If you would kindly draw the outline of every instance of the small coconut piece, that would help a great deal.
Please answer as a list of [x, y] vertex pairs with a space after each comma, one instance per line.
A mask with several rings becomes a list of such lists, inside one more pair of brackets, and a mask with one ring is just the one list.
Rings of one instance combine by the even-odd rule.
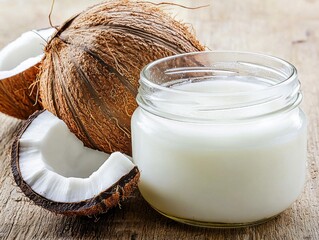
[[102, 2], [92, 7], [70, 19], [63, 24], [45, 48], [45, 56], [42, 66], [40, 84], [40, 93], [43, 106], [64, 121], [72, 132], [84, 142], [86, 146], [106, 152], [119, 151], [131, 155], [130, 120], [137, 105], [135, 99], [138, 87], [139, 74], [142, 68], [150, 62], [160, 58], [180, 53], [202, 51], [204, 48], [186, 26], [177, 21], [150, 2], [119, 0]]
[[63, 121], [59, 119], [48, 111], [42, 111], [34, 112], [22, 127], [12, 147], [12, 171], [17, 184], [27, 196], [38, 205], [53, 212], [68, 215], [92, 215], [102, 213], [115, 206], [121, 201], [131, 194], [136, 187], [139, 177], [139, 172], [137, 168], [128, 157], [119, 152], [108, 154], [85, 147], [81, 141], [72, 133], [69, 130]]
[[8, 115], [21, 119], [25, 119], [35, 111], [42, 108], [41, 107], [40, 103], [36, 101], [37, 97], [37, 86], [31, 84], [34, 84], [37, 75], [39, 71], [39, 67], [43, 54], [43, 50], [50, 36], [54, 33], [55, 29], [53, 28], [48, 28], [46, 29], [29, 31], [23, 34], [18, 38], [3, 48], [0, 52], [0, 111]]

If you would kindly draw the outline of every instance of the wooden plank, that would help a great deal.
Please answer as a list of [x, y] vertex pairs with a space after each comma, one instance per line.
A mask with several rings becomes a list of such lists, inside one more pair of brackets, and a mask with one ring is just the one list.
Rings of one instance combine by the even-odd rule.
[[[318, 82], [319, 70], [318, 64], [319, 60], [319, 2], [314, 0], [277, 0], [259, 1], [249, 0], [243, 1], [223, 0], [179, 1], [174, 1], [189, 6], [211, 5], [205, 8], [194, 10], [166, 6], [165, 9], [186, 22], [191, 23], [198, 37], [209, 49], [240, 50], [268, 53], [286, 59], [291, 62], [297, 67], [305, 96], [302, 106], [308, 116], [309, 121], [308, 154], [308, 167], [307, 180], [304, 192], [294, 204], [277, 218], [260, 226], [238, 229], [223, 230], [217, 229], [205, 229], [187, 226], [172, 221], [161, 216], [148, 206], [138, 193], [119, 208], [114, 209], [97, 219], [82, 217], [65, 217], [48, 212], [36, 206], [25, 197], [14, 183], [10, 168], [10, 147], [15, 132], [20, 121], [0, 114], [0, 239], [69, 239], [73, 238], [86, 239], [266, 239], [319, 239], [319, 181], [318, 177], [319, 161], [319, 86]], [[20, 1], [16, 0], [1, 0], [0, 5], [0, 48], [23, 32], [32, 28], [44, 27], [48, 25], [47, 17], [50, 4], [39, 0]], [[59, 23], [67, 17], [92, 3], [92, 1], [82, 0], [75, 3], [70, 0], [56, 2], [53, 18], [55, 23]]]

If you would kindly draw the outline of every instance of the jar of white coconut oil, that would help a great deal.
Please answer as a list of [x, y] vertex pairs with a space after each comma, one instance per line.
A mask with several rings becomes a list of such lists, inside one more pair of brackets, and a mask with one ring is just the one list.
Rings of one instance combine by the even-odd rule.
[[139, 105], [132, 118], [132, 130], [133, 158], [141, 172], [139, 187], [141, 194], [152, 207], [162, 214], [172, 219], [189, 224], [210, 227], [238, 227], [259, 224], [275, 216], [288, 208], [298, 197], [304, 188], [307, 148], [306, 117], [299, 107], [302, 97], [296, 69], [286, 61], [273, 57], [259, 54], [239, 52], [200, 52], [173, 56], [158, 60], [145, 67], [141, 73], [140, 86], [137, 101]]

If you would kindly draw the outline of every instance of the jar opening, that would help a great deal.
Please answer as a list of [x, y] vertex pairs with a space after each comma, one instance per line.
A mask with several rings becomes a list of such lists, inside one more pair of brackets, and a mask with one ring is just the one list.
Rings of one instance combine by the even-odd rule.
[[156, 115], [177, 120], [188, 121], [235, 120], [253, 118], [291, 109], [296, 107], [301, 102], [300, 84], [297, 78], [297, 72], [294, 66], [281, 59], [261, 54], [241, 52], [197, 52], [177, 55], [157, 60], [146, 66], [141, 72], [140, 85], [137, 101], [142, 108]]

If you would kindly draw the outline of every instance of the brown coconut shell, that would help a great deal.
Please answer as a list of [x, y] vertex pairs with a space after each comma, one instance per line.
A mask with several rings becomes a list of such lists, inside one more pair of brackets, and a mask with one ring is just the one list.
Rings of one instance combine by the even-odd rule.
[[15, 140], [12, 147], [11, 156], [11, 162], [12, 172], [16, 183], [28, 198], [30, 198], [35, 204], [55, 213], [67, 215], [93, 215], [107, 212], [110, 208], [114, 207], [131, 195], [136, 188], [140, 175], [138, 168], [134, 167], [129, 173], [121, 178], [109, 188], [101, 192], [97, 195], [90, 199], [86, 199], [79, 202], [72, 202], [68, 203], [62, 202], [56, 202], [45, 198], [37, 193], [23, 180], [19, 166], [19, 154], [20, 150], [19, 145], [19, 139], [37, 116], [44, 111], [37, 111], [24, 122], [19, 129]]
[[4, 79], [0, 79], [0, 112], [4, 113], [10, 116], [21, 119], [26, 119], [33, 113], [38, 110], [42, 109], [41, 105], [37, 100], [37, 85], [33, 86], [35, 83], [37, 74], [39, 73], [39, 67], [40, 63], [39, 63], [17, 74], [10, 77]]
[[116, 151], [120, 151], [131, 155], [130, 120], [132, 115], [137, 106], [135, 99], [138, 89], [139, 74], [142, 68], [151, 61], [175, 54], [205, 50], [204, 48], [190, 32], [186, 26], [175, 20], [153, 4], [144, 2], [117, 0], [102, 3], [92, 7], [65, 22], [45, 48], [45, 56], [41, 70], [40, 87], [40, 94], [44, 108], [49, 110], [64, 121], [72, 132], [89, 147], [110, 153]]

